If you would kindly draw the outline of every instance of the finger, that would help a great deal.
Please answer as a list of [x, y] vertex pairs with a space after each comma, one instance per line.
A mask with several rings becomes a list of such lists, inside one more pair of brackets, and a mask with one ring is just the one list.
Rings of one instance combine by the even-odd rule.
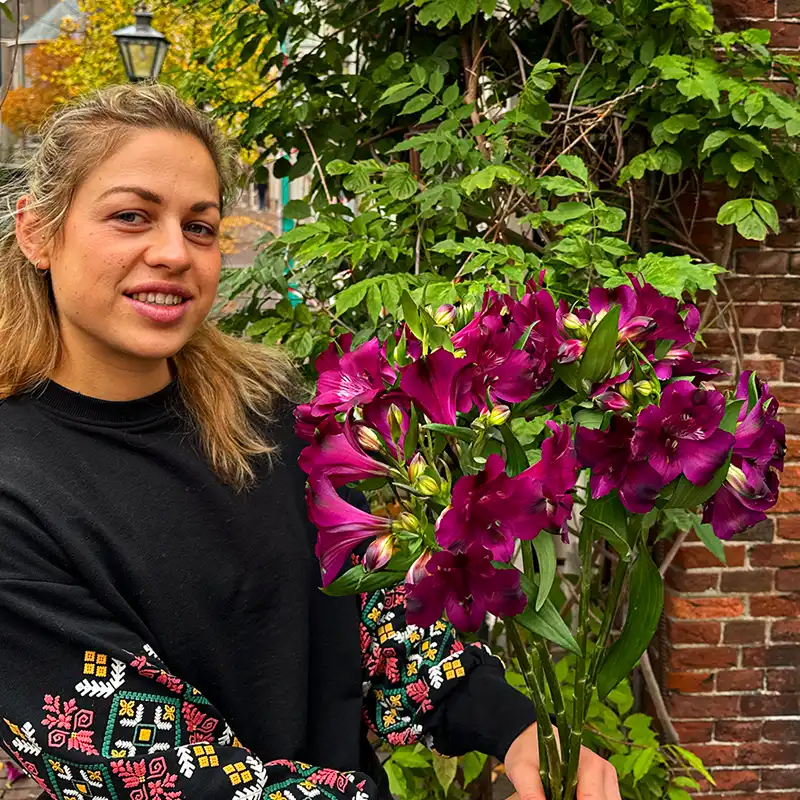
[[606, 762], [594, 753], [586, 748], [582, 748], [578, 771], [577, 800], [610, 800], [605, 794], [605, 770]]
[[606, 768], [605, 779], [605, 800], [621, 800], [621, 795], [619, 787], [617, 772], [612, 765], [608, 764]]
[[539, 775], [538, 770], [532, 762], [517, 764], [512, 774], [507, 772], [508, 777], [516, 790], [515, 800], [547, 800], [544, 791]]

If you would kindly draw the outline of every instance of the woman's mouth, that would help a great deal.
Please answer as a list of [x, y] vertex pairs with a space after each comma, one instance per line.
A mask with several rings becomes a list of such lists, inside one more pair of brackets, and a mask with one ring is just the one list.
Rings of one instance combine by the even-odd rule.
[[179, 305], [185, 301], [185, 298], [173, 294], [151, 293], [135, 293], [127, 296], [139, 302], [143, 303], [168, 306]]

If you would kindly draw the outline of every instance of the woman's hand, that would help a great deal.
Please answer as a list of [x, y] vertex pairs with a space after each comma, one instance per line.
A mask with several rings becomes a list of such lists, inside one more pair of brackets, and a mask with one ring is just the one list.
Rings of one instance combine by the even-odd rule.
[[[508, 751], [505, 760], [505, 772], [517, 791], [509, 800], [546, 800], [539, 774], [538, 726], [534, 723], [515, 739]], [[621, 800], [616, 771], [610, 763], [583, 746], [581, 750], [578, 774], [577, 800]]]

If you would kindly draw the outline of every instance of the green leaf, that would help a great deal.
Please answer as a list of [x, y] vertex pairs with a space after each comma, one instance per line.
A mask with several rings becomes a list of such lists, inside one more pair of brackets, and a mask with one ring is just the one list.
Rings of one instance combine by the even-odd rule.
[[576, 194], [586, 194], [586, 186], [572, 179], [561, 176], [548, 177], [540, 178], [538, 182], [542, 187], [560, 197], [567, 197]]
[[727, 403], [723, 419], [720, 424], [720, 429], [729, 433], [734, 433], [736, 428], [740, 411], [745, 401], [743, 400], [734, 400]]
[[776, 233], [779, 231], [779, 219], [777, 211], [772, 204], [759, 199], [754, 199], [753, 204], [757, 213], [764, 222]]
[[402, 115], [409, 114], [414, 114], [419, 112], [431, 104], [434, 98], [429, 94], [419, 94], [407, 101], [399, 113]]
[[588, 185], [588, 169], [580, 157], [573, 155], [561, 155], [557, 157], [557, 162], [561, 168], [581, 181], [584, 185]]
[[469, 442], [473, 442], [477, 437], [476, 432], [469, 428], [436, 423], [428, 423], [422, 426], [422, 427], [428, 430], [448, 436], [452, 436], [461, 440]]
[[499, 427], [506, 449], [506, 461], [507, 471], [512, 478], [524, 471], [529, 465], [525, 451], [513, 433], [509, 425], [507, 423]]
[[401, 102], [417, 92], [420, 86], [412, 82], [403, 82], [390, 87], [384, 92], [379, 101], [378, 107], [387, 104]]
[[753, 202], [749, 199], [742, 198], [726, 202], [719, 210], [717, 216], [717, 222], [721, 225], [727, 225], [737, 223], [753, 212]]
[[424, 337], [424, 332], [416, 304], [407, 290], [404, 290], [401, 296], [401, 304], [403, 311], [403, 316], [404, 320], [413, 334], [421, 341]]
[[283, 207], [282, 213], [285, 218], [298, 220], [307, 218], [311, 216], [311, 209], [307, 202], [300, 200], [289, 200]]
[[[538, 613], [530, 603], [524, 612], [514, 618], [516, 622], [532, 633], [556, 644], [575, 654], [580, 656], [580, 648], [566, 624], [549, 598], [544, 603]], [[520, 579], [526, 594], [533, 604], [538, 594], [538, 590], [535, 583], [523, 575]]]
[[394, 797], [408, 797], [408, 787], [405, 775], [401, 767], [395, 762], [394, 757], [398, 751], [394, 752], [393, 757], [384, 762], [383, 766], [388, 778], [390, 791]]
[[735, 169], [740, 172], [746, 172], [752, 169], [755, 164], [755, 158], [749, 153], [742, 151], [738, 151], [731, 156], [730, 162]]
[[637, 757], [633, 767], [634, 784], [638, 783], [649, 771], [658, 753], [658, 748], [655, 747], [651, 748], [646, 748], [640, 751]]
[[368, 593], [400, 584], [405, 580], [406, 571], [381, 570], [369, 573], [366, 572], [361, 564], [350, 569], [322, 590], [328, 596], [345, 596], [355, 594]]
[[446, 795], [456, 776], [458, 767], [458, 758], [452, 757], [447, 757], [434, 753], [433, 756], [433, 762], [434, 772], [440, 785]]
[[404, 746], [396, 749], [391, 756], [391, 760], [404, 767], [422, 769], [428, 769], [430, 766], [430, 757], [427, 753], [417, 752], [413, 746]]
[[386, 172], [383, 179], [383, 183], [395, 199], [402, 200], [408, 199], [416, 193], [418, 188], [417, 182], [410, 170], [408, 164], [394, 164]]
[[647, 648], [655, 633], [663, 609], [664, 593], [663, 580], [651, 557], [648, 549], [643, 546], [631, 570], [628, 612], [621, 635], [606, 654], [597, 679], [598, 696], [602, 699], [631, 671]]
[[468, 787], [476, 778], [480, 776], [487, 759], [487, 755], [476, 752], [470, 752], [461, 758], [461, 765], [463, 773], [463, 784], [464, 788]]
[[713, 785], [716, 785], [714, 778], [709, 772], [700, 758], [695, 753], [673, 744], [670, 749], [677, 753], [688, 765]]
[[727, 142], [735, 132], [727, 130], [719, 130], [711, 133], [705, 140], [701, 149], [701, 154], [705, 154], [713, 151], [717, 149]]
[[459, 88], [457, 84], [451, 84], [444, 92], [441, 99], [443, 104], [448, 107], [452, 106], [459, 100], [461, 96]]
[[630, 535], [628, 530], [627, 515], [615, 490], [602, 498], [591, 498], [583, 512], [583, 518], [595, 524], [597, 534], [608, 541], [623, 560], [628, 561], [632, 555]]
[[731, 452], [726, 460], [706, 486], [694, 486], [683, 474], [673, 482], [675, 489], [665, 506], [666, 509], [678, 508], [694, 509], [706, 502], [724, 483], [731, 462]]
[[432, 93], [437, 94], [440, 92], [444, 84], [444, 74], [438, 70], [435, 70], [431, 75], [429, 81], [429, 88]]
[[368, 288], [368, 284], [364, 282], [360, 282], [345, 289], [336, 295], [335, 302], [336, 311], [340, 315], [360, 304], [366, 295]]
[[620, 306], [614, 306], [597, 325], [590, 338], [580, 362], [578, 377], [581, 382], [585, 380], [595, 383], [608, 375], [612, 367], [619, 333]]
[[[539, 567], [539, 588], [535, 604], [535, 611], [540, 611], [548, 597], [555, 579], [557, 562], [553, 536], [546, 532], [542, 532], [533, 539], [533, 547], [536, 553]], [[523, 546], [527, 545], [523, 541]]]
[[352, 170], [352, 165], [340, 159], [335, 159], [327, 163], [325, 170], [329, 175], [347, 174]]
[[711, 524], [700, 524], [694, 526], [694, 530], [700, 539], [707, 548], [722, 564], [726, 564], [726, 559], [723, 542], [714, 534]]
[[366, 297], [368, 313], [374, 324], [377, 324], [383, 307], [380, 288], [378, 285], [374, 284], [369, 287]]
[[767, 232], [767, 228], [761, 217], [755, 213], [751, 213], [736, 223], [736, 229], [741, 236], [747, 239], [762, 241], [766, 238]]

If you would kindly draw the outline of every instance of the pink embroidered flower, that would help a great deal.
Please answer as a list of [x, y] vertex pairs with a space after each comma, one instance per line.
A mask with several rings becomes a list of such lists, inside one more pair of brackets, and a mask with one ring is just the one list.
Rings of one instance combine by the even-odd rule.
[[189, 737], [190, 743], [195, 744], [213, 741], [213, 732], [218, 724], [218, 720], [200, 711], [196, 706], [184, 701], [183, 706], [183, 712]]
[[124, 786], [129, 789], [134, 789], [131, 793], [131, 800], [181, 800], [183, 791], [174, 790], [177, 783], [177, 775], [170, 773], [164, 757], [158, 757], [149, 762], [144, 760], [136, 761], [116, 761], [111, 763], [112, 771], [121, 778]]
[[316, 784], [321, 784], [326, 786], [339, 788], [340, 779], [345, 779], [345, 785], [341, 787], [342, 792], [346, 787], [346, 778], [340, 773], [332, 769], [326, 768], [322, 768], [308, 776], [308, 780]]
[[120, 760], [111, 762], [111, 768], [114, 774], [120, 777], [125, 788], [133, 788], [143, 784], [146, 776], [146, 763], [144, 760], [136, 761], [124, 761]]
[[270, 762], [269, 766], [278, 765], [283, 766], [291, 773], [297, 773], [297, 767], [295, 763], [289, 760], [279, 759], [274, 761]]
[[65, 747], [69, 750], [77, 750], [94, 756], [99, 754], [93, 743], [92, 739], [94, 732], [91, 728], [94, 718], [94, 711], [78, 708], [77, 701], [73, 699], [62, 703], [60, 696], [46, 694], [43, 709], [49, 713], [41, 722], [49, 728], [48, 743], [50, 747], [57, 748]]
[[414, 682], [407, 687], [408, 696], [418, 705], [418, 713], [430, 711], [433, 707], [429, 697], [429, 690], [424, 681], [420, 679]]
[[185, 683], [167, 671], [156, 666], [147, 660], [145, 656], [141, 655], [134, 658], [131, 664], [142, 676], [155, 681], [165, 686], [171, 691], [177, 694], [182, 693]]
[[401, 731], [391, 732], [386, 735], [386, 739], [389, 744], [395, 746], [400, 746], [410, 744], [414, 744], [419, 740], [411, 728], [407, 728]]

